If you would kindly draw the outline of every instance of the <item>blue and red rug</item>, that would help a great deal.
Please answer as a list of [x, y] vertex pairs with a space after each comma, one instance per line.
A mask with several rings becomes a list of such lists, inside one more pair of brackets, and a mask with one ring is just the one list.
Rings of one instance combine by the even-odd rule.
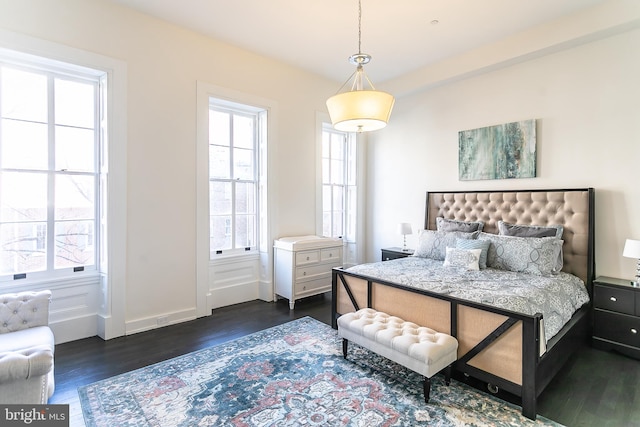
[[324, 323], [305, 317], [222, 345], [195, 352], [78, 388], [86, 427], [201, 426], [376, 426], [560, 426], [539, 416], [536, 423], [520, 415], [520, 408], [478, 391], [454, 380], [447, 387], [441, 375], [433, 377], [430, 404], [424, 404], [421, 376], [355, 345], [349, 345], [349, 360], [342, 359], [341, 341], [336, 332]]

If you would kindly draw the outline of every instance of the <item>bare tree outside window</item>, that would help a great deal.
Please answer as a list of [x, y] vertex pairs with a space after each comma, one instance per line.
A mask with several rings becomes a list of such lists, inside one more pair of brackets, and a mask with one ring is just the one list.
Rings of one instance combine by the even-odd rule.
[[12, 275], [96, 265], [96, 223], [97, 211], [96, 196], [98, 183], [97, 146], [99, 140], [98, 113], [98, 79], [0, 63], [0, 275]]

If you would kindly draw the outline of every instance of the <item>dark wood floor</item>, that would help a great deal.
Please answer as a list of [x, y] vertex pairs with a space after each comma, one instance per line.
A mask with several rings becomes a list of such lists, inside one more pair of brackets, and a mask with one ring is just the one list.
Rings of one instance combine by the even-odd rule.
[[[71, 405], [71, 426], [84, 426], [77, 395], [77, 387], [200, 349], [215, 345], [304, 316], [310, 316], [330, 325], [330, 295], [321, 295], [297, 302], [294, 311], [290, 311], [286, 300], [270, 303], [255, 301], [214, 310], [211, 316], [146, 332], [105, 341], [97, 337], [80, 340], [56, 346], [55, 361], [56, 390], [49, 403], [67, 403]], [[640, 426], [640, 362], [615, 353], [605, 352], [585, 346], [567, 365], [564, 370], [551, 382], [538, 401], [538, 413], [568, 427], [597, 426]], [[514, 400], [513, 396], [501, 395], [505, 399]], [[475, 384], [480, 388], [484, 385]]]

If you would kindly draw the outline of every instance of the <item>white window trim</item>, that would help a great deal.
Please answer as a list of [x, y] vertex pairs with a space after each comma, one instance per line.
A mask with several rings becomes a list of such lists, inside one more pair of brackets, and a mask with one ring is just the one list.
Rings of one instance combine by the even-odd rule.
[[[259, 178], [262, 183], [266, 182], [266, 197], [260, 197], [258, 227], [259, 235], [258, 256], [260, 279], [258, 294], [260, 299], [271, 302], [274, 297], [272, 274], [272, 241], [271, 220], [274, 209], [272, 200], [277, 200], [277, 195], [269, 175], [273, 169], [271, 165], [273, 156], [267, 154], [276, 152], [277, 118], [277, 103], [271, 100], [201, 81], [196, 81], [197, 96], [196, 169], [196, 258], [197, 306], [196, 312], [198, 317], [211, 315], [211, 306], [208, 301], [210, 296], [209, 285], [209, 273], [211, 264], [218, 264], [226, 260], [230, 262], [244, 256], [255, 256], [251, 254], [233, 255], [218, 257], [214, 261], [210, 260], [209, 241], [209, 193], [208, 114], [210, 97], [237, 103], [259, 107], [267, 111], [267, 153], [260, 153], [260, 162], [266, 162], [266, 168], [259, 168], [260, 173], [268, 174]], [[263, 188], [260, 193], [265, 193]]]
[[[5, 30], [0, 29], [0, 47], [61, 62], [74, 64], [92, 69], [100, 70], [106, 73], [109, 88], [106, 95], [108, 126], [107, 130], [110, 142], [107, 148], [105, 170], [108, 182], [108, 193], [105, 197], [109, 202], [107, 215], [109, 224], [107, 235], [108, 246], [107, 253], [103, 254], [100, 275], [100, 300], [98, 304], [98, 335], [105, 339], [121, 336], [125, 334], [126, 291], [126, 246], [127, 224], [126, 220], [127, 120], [127, 65], [123, 61], [48, 41]], [[57, 282], [47, 282], [48, 286], [55, 292]]]

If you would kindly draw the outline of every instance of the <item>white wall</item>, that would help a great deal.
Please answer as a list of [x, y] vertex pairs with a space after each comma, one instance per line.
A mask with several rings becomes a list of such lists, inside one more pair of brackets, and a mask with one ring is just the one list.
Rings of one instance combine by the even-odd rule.
[[[594, 186], [597, 194], [597, 273], [630, 278], [634, 263], [620, 256], [625, 237], [640, 238], [640, 222], [634, 212], [640, 212], [637, 166], [640, 159], [639, 110], [639, 35], [637, 29], [567, 50], [545, 48], [551, 35], [589, 39], [589, 31], [605, 31], [599, 17], [610, 19], [611, 14], [593, 12], [597, 16], [527, 34], [525, 38], [505, 42], [489, 54], [485, 49], [474, 53], [475, 60], [485, 65], [469, 67], [469, 60], [432, 67], [437, 79], [423, 69], [389, 85], [376, 81], [376, 85], [398, 95], [390, 126], [369, 136], [367, 199], [367, 258], [378, 260], [380, 247], [401, 244], [401, 236], [394, 235], [396, 222], [410, 221], [416, 230], [423, 222], [424, 194], [426, 190], [489, 189]], [[273, 203], [271, 236], [315, 233], [316, 171], [316, 114], [326, 110], [324, 102], [339, 84], [185, 30], [102, 0], [0, 0], [0, 28], [111, 57], [124, 62], [127, 70], [127, 220], [125, 321], [131, 325], [147, 324], [148, 319], [196, 310], [196, 81], [203, 82], [275, 101], [278, 107], [277, 137], [272, 141]], [[457, 178], [457, 131], [528, 118], [540, 119], [538, 147], [539, 178], [509, 181], [460, 182]], [[488, 58], [509, 61], [517, 47], [528, 47], [536, 59], [502, 68], [492, 66]], [[614, 0], [637, 7], [637, 0]], [[484, 68], [484, 75], [472, 72]]]
[[[640, 157], [640, 31], [636, 29], [523, 62], [398, 98], [389, 126], [369, 138], [368, 259], [378, 260], [381, 247], [402, 245], [402, 237], [394, 234], [397, 222], [411, 222], [416, 231], [424, 225], [425, 192], [429, 190], [471, 190], [594, 187], [596, 192], [596, 274], [625, 278], [633, 278], [636, 261], [621, 257], [625, 238], [640, 239], [640, 191], [638, 174]], [[531, 179], [482, 181], [458, 181], [458, 131], [515, 121], [538, 118], [537, 151], [538, 177]], [[417, 235], [408, 236], [408, 244], [415, 246]]]
[[127, 68], [128, 145], [127, 196], [126, 301], [125, 320], [129, 325], [147, 324], [150, 318], [196, 311], [196, 82], [200, 81], [273, 100], [278, 104], [278, 133], [272, 142], [273, 187], [275, 191], [272, 236], [313, 234], [315, 230], [315, 136], [316, 112], [325, 110], [324, 100], [337, 89], [336, 83], [180, 28], [111, 3], [99, 0], [0, 0], [0, 28], [125, 61]]

